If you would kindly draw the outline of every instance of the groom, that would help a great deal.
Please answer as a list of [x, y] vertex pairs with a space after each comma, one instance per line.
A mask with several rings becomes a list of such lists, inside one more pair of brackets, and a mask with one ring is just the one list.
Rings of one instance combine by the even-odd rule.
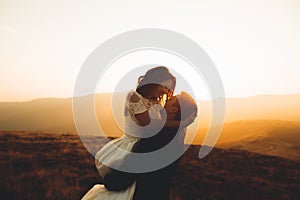
[[[170, 190], [172, 178], [174, 176], [179, 160], [178, 158], [176, 161], [161, 169], [151, 172], [136, 174], [132, 174], [115, 170], [108, 174], [104, 178], [104, 185], [109, 190], [117, 191], [125, 189], [135, 181], [136, 181], [136, 187], [133, 200], [154, 200], [152, 199], [161, 200], [166, 200], [170, 199]], [[184, 140], [186, 129], [187, 128], [179, 129], [179, 127], [173, 128], [168, 128], [164, 127], [161, 131], [152, 137], [142, 138], [137, 142], [133, 148], [133, 152], [138, 153], [143, 153], [152, 152], [161, 148], [168, 144], [175, 136], [178, 143], [172, 149], [178, 153], [182, 153], [184, 144]], [[182, 120], [180, 119], [188, 120], [192, 123], [197, 112], [197, 107], [192, 97], [184, 92], [179, 95], [175, 96], [168, 100], [165, 106], [168, 119]], [[123, 163], [126, 163], [126, 159], [124, 159]]]

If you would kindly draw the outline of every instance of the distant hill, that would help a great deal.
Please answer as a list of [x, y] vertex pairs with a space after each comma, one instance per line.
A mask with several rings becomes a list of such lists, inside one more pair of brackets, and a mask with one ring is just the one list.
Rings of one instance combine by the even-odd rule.
[[65, 99], [53, 98], [48, 98], [44, 99], [37, 99], [32, 101], [24, 102], [6, 102], [0, 103], [0, 130], [13, 130], [36, 131], [44, 131], [75, 132], [75, 128], [72, 115], [72, 99], [70, 98]]
[[[0, 130], [14, 130], [64, 132], [76, 133], [73, 117], [72, 110], [72, 98], [58, 99], [60, 98], [46, 98], [25, 102], [0, 102]], [[245, 98], [232, 98], [226, 99], [226, 116], [225, 123], [240, 120], [259, 120], [257, 119], [269, 120], [300, 121], [300, 94], [295, 95], [264, 95]], [[107, 135], [116, 136], [122, 135], [122, 131], [117, 124], [124, 126], [124, 119], [123, 114], [125, 98], [126, 93], [117, 93], [114, 97], [114, 115], [112, 113], [111, 105], [112, 94], [95, 94], [95, 103], [96, 113], [102, 127]], [[198, 117], [199, 123], [199, 128], [204, 128], [209, 126], [211, 114], [211, 101], [198, 101], [199, 109]], [[196, 129], [196, 122], [189, 128], [190, 132]], [[87, 118], [86, 127], [90, 126]], [[116, 124], [114, 116], [118, 119]]]
[[[34, 131], [56, 132], [63, 133], [61, 132], [76, 133], [75, 123], [73, 119], [72, 102], [72, 98], [67, 98], [63, 99], [57, 98], [43, 98], [25, 102], [4, 102], [0, 103], [0, 130], [11, 130]], [[115, 122], [111, 110], [111, 104], [112, 94], [97, 94], [95, 97], [95, 106], [97, 116], [102, 127], [113, 136], [119, 136], [122, 134]], [[90, 126], [88, 119], [85, 126]], [[119, 109], [121, 115], [123, 116], [123, 110]], [[120, 102], [120, 106], [125, 104]]]

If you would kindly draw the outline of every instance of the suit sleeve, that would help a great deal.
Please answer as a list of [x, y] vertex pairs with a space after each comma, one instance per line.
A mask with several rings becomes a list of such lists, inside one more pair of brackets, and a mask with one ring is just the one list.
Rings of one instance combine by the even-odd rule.
[[[127, 188], [132, 185], [135, 180], [135, 174], [133, 173], [125, 172], [121, 171], [111, 168], [110, 172], [105, 175], [104, 178], [104, 184], [107, 189], [113, 191], [118, 191], [123, 190]], [[120, 168], [122, 168], [122, 165], [127, 165], [128, 162], [130, 162], [130, 153], [129, 155], [124, 157], [122, 160], [118, 160], [115, 162], [114, 163], [115, 167]]]

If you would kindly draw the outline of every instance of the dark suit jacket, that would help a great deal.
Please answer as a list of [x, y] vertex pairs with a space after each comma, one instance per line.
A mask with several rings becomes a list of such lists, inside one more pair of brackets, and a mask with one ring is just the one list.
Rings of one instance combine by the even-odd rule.
[[[117, 191], [125, 189], [129, 186], [136, 180], [136, 188], [134, 196], [134, 200], [166, 200], [170, 199], [170, 189], [172, 178], [175, 173], [178, 163], [179, 159], [169, 165], [161, 169], [152, 172], [133, 174], [135, 173], [129, 173], [123, 172], [116, 170], [112, 170], [112, 172], [104, 177], [104, 184], [106, 188], [110, 190]], [[152, 152], [163, 147], [169, 143], [176, 135], [178, 129], [171, 129], [164, 128], [160, 132], [153, 136], [148, 138], [142, 138], [135, 144], [133, 148], [133, 152], [140, 153]], [[179, 145], [178, 146], [174, 146], [172, 150], [176, 151], [180, 151], [183, 146]], [[130, 162], [130, 158], [125, 158], [123, 163]]]

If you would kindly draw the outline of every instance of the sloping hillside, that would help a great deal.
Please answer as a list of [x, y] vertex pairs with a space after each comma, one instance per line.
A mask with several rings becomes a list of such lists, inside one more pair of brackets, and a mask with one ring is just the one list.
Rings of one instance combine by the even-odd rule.
[[[279, 156], [290, 159], [295, 159], [300, 160], [300, 122], [287, 121], [271, 120], [243, 120], [241, 121], [233, 122], [225, 124], [216, 146], [223, 148], [230, 148], [250, 151], [263, 154]], [[201, 144], [206, 133], [207, 129], [200, 129], [194, 141], [194, 144]]]

